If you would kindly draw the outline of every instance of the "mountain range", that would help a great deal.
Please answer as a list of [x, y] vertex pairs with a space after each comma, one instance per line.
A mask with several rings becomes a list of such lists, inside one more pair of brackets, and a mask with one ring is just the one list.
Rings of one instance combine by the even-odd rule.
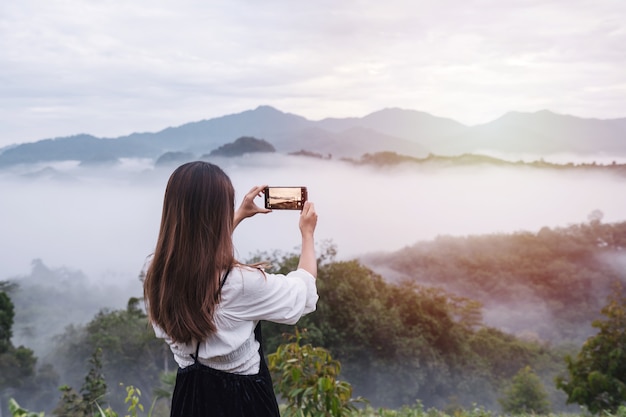
[[358, 157], [364, 154], [388, 151], [415, 157], [423, 157], [429, 154], [456, 155], [489, 151], [501, 153], [530, 154], [540, 157], [556, 153], [626, 155], [626, 118], [612, 119], [591, 119], [559, 114], [544, 110], [532, 113], [510, 112], [491, 122], [482, 125], [468, 126], [451, 119], [434, 116], [424, 112], [394, 108], [384, 109], [359, 118], [330, 118], [314, 121], [267, 106], [260, 106], [255, 109], [206, 120], [193, 122], [151, 133], [136, 133], [115, 138], [99, 138], [86, 134], [42, 140], [0, 149], [0, 167], [46, 161], [77, 160], [85, 163], [114, 161], [120, 158], [158, 158], [166, 153], [179, 152], [198, 156], [207, 154], [242, 137], [253, 137], [270, 143], [277, 152], [290, 153], [305, 151], [332, 157]]

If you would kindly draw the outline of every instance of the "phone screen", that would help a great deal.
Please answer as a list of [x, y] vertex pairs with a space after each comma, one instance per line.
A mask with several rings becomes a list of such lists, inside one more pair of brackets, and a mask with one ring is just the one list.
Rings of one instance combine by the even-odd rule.
[[307, 187], [283, 186], [277, 187], [275, 186], [265, 188], [265, 207], [268, 209], [301, 210], [303, 207], [304, 203], [307, 199]]

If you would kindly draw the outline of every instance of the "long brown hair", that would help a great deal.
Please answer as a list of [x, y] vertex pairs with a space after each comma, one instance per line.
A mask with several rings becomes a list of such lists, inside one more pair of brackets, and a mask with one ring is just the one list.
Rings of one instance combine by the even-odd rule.
[[171, 175], [166, 188], [159, 235], [152, 263], [147, 271], [144, 283], [144, 295], [150, 320], [162, 329], [176, 342], [185, 343], [202, 340], [216, 330], [213, 316], [219, 297], [221, 276], [235, 264], [232, 239], [234, 210], [234, 191], [231, 181], [221, 168], [211, 163], [196, 161], [179, 166]]

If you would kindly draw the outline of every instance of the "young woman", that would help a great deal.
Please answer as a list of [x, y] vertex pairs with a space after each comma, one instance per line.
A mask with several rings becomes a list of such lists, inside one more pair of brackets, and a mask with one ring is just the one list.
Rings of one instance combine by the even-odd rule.
[[154, 255], [146, 272], [144, 291], [148, 314], [157, 336], [167, 341], [179, 367], [171, 408], [171, 417], [240, 416], [279, 417], [278, 406], [261, 346], [259, 320], [265, 320], [294, 325], [300, 317], [315, 310], [318, 297], [315, 280], [317, 269], [314, 247], [314, 232], [317, 220], [314, 204], [306, 202], [298, 220], [303, 243], [298, 268], [286, 275], [266, 273], [259, 268], [242, 264], [235, 260], [232, 236], [234, 228], [245, 218], [270, 211], [256, 205], [254, 199], [261, 195], [264, 186], [256, 186], [246, 194], [238, 210], [234, 211], [234, 189], [228, 176], [216, 165], [200, 161], [185, 164], [177, 168], [170, 177], [165, 193], [160, 231]]

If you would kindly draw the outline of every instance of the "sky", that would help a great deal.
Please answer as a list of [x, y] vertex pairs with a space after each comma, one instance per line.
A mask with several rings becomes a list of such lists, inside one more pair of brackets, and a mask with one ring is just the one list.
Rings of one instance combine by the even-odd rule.
[[3, 0], [0, 4], [0, 147], [43, 139], [85, 133], [101, 137], [117, 137], [136, 132], [157, 132], [167, 127], [244, 111], [267, 105], [314, 120], [330, 117], [361, 117], [383, 108], [394, 107], [423, 111], [471, 125], [489, 122], [510, 111], [551, 111], [583, 117], [608, 119], [626, 117], [626, 0], [341, 0], [300, 1], [276, 0]]

